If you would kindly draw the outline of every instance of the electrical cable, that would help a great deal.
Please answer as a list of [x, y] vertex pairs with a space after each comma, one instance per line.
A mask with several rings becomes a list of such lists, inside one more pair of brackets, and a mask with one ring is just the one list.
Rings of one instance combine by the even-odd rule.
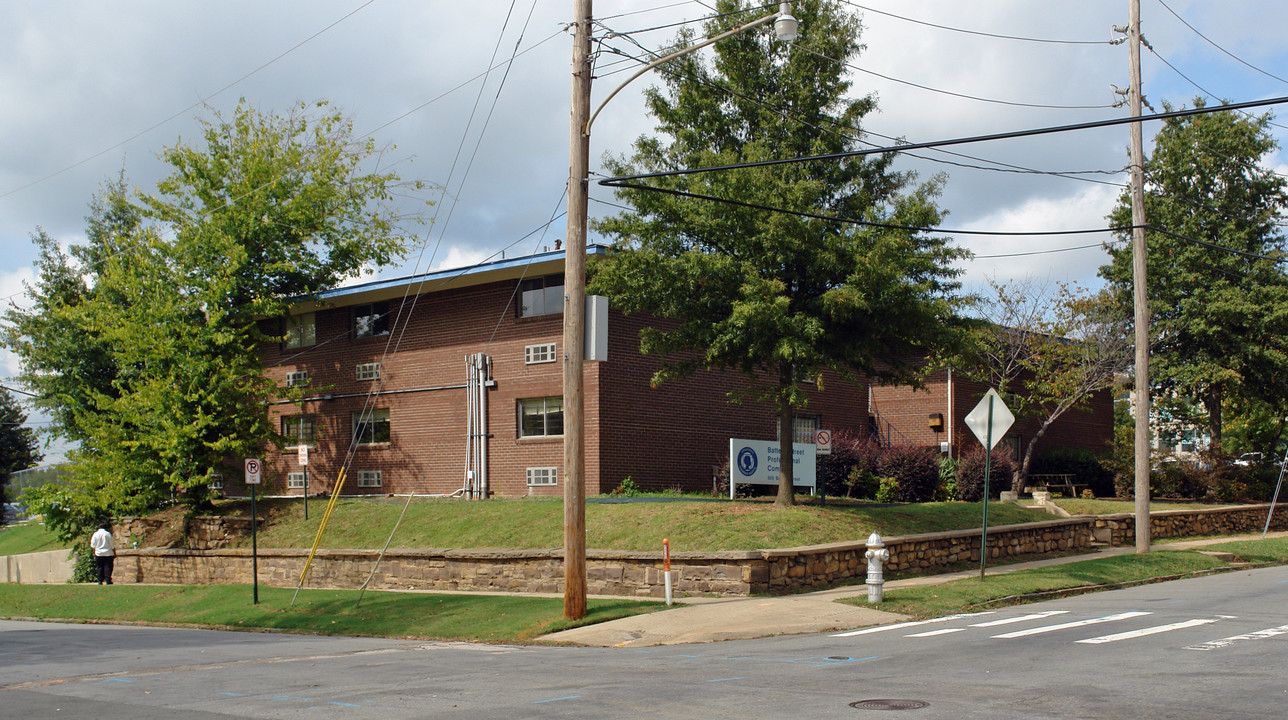
[[[936, 152], [979, 162], [995, 164], [999, 167], [990, 167], [952, 161], [908, 152], [908, 156], [930, 162], [984, 171], [1024, 174], [1039, 174], [1122, 188], [1125, 184], [1077, 176], [1091, 174], [1120, 174], [1126, 170], [1045, 171], [938, 148], [931, 148]], [[666, 66], [660, 66], [658, 70], [675, 75], [682, 75], [702, 84], [722, 90], [732, 96], [757, 105], [786, 119], [794, 121], [811, 128], [869, 146], [876, 147], [873, 143], [836, 130], [818, 126], [765, 103], [759, 99], [742, 94], [718, 83], [713, 83], [701, 77], [679, 72]], [[863, 128], [862, 133], [897, 143], [904, 142], [900, 139]], [[660, 53], [645, 48], [632, 39], [627, 38], [640, 49], [657, 57]], [[618, 53], [642, 63], [647, 61], [615, 49]]]
[[1183, 24], [1201, 38], [1220, 51], [1236, 61], [1253, 70], [1269, 77], [1283, 83], [1288, 83], [1288, 80], [1273, 74], [1247, 62], [1230, 52], [1201, 32], [1177, 13], [1163, 0], [1157, 0], [1159, 4]]
[[847, 0], [839, 0], [844, 4], [869, 12], [917, 24], [953, 32], [1000, 39], [1023, 41], [1037, 43], [1073, 45], [1110, 45], [1111, 41], [1078, 41], [1055, 39], [1047, 39], [999, 34], [972, 30], [938, 24], [903, 16], [869, 7]]
[[1198, 115], [1282, 104], [1288, 102], [1288, 97], [1277, 97], [1268, 99], [1201, 108], [1172, 111], [1136, 117], [1118, 118], [1064, 125], [1043, 127], [1030, 129], [884, 147], [845, 151], [820, 155], [749, 162], [702, 168], [694, 168], [636, 174], [609, 178], [599, 181], [601, 185], [612, 186], [621, 181], [650, 179], [740, 169], [753, 168], [827, 160], [836, 160], [869, 155], [940, 147], [1053, 134]]
[[111, 146], [56, 171], [0, 194], [1, 199], [51, 179], [125, 145], [142, 136], [204, 105], [210, 100], [244, 81], [290, 54], [374, 3], [377, 0], [368, 0], [366, 2], [292, 47], [254, 69], [183, 109]]

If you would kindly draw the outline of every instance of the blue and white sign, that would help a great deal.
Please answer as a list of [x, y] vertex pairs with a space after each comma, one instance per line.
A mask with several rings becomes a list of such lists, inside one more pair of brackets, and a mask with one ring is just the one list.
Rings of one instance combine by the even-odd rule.
[[[777, 440], [763, 441], [759, 440], [731, 439], [729, 459], [730, 465], [730, 499], [734, 498], [737, 484], [777, 485], [779, 481], [779, 449]], [[816, 488], [816, 445], [812, 443], [793, 443], [793, 486], [808, 487], [813, 494]]]

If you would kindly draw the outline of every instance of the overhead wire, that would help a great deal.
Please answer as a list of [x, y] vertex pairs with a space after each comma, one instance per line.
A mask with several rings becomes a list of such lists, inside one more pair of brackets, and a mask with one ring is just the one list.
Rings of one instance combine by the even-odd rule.
[[862, 5], [850, 0], [839, 0], [844, 4], [869, 12], [916, 24], [953, 32], [999, 39], [1022, 41], [1035, 43], [1073, 45], [1110, 45], [1110, 41], [1105, 40], [1095, 41], [1086, 41], [1038, 38], [1023, 36], [1010, 35], [973, 30], [939, 24], [908, 17]]
[[58, 176], [123, 146], [144, 135], [204, 105], [209, 101], [282, 59], [374, 3], [377, 0], [368, 0], [356, 8], [278, 55], [190, 105], [134, 134], [121, 141], [58, 170], [22, 185], [0, 193], [0, 199], [4, 198]]
[[1200, 31], [1169, 6], [1164, 0], [1157, 0], [1159, 4], [1179, 21], [1197, 35], [1218, 50], [1243, 65], [1255, 71], [1280, 82], [1288, 84], [1288, 80], [1269, 72], [1242, 59], [1217, 43]]

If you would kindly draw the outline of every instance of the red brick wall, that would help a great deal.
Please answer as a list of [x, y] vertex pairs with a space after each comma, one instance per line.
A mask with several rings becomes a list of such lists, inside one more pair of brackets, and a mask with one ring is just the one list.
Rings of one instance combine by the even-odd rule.
[[[309, 485], [311, 494], [330, 492], [342, 464], [349, 463], [345, 494], [450, 493], [463, 486], [466, 448], [466, 356], [480, 351], [490, 355], [496, 386], [488, 391], [489, 489], [498, 496], [562, 495], [563, 438], [518, 438], [517, 407], [519, 399], [562, 395], [562, 363], [525, 364], [524, 346], [552, 342], [562, 354], [562, 315], [517, 318], [510, 300], [515, 280], [427, 294], [401, 304], [405, 309], [388, 337], [351, 338], [352, 309], [344, 306], [316, 310], [317, 345], [298, 349], [264, 348], [268, 376], [282, 382], [290, 371], [308, 370], [312, 384], [311, 397], [332, 396], [304, 402], [304, 412], [316, 414], [320, 435], [310, 454]], [[776, 436], [776, 413], [768, 404], [730, 404], [727, 393], [746, 384], [736, 373], [704, 373], [654, 389], [648, 384], [660, 361], [638, 353], [638, 333], [644, 321], [611, 313], [609, 361], [585, 364], [586, 473], [588, 494], [610, 491], [629, 475], [641, 488], [711, 489], [712, 468], [727, 458], [729, 437], [772, 438]], [[861, 429], [866, 426], [866, 391], [828, 373], [824, 392], [812, 392], [805, 412], [821, 414], [822, 427]], [[363, 407], [374, 384], [355, 380], [355, 364], [381, 360], [383, 384], [373, 407], [389, 410], [391, 442], [349, 450], [353, 415]], [[272, 448], [265, 450], [265, 493], [288, 494], [286, 473], [300, 471], [296, 452]], [[528, 467], [558, 467], [559, 486], [528, 488], [525, 481]], [[359, 470], [382, 470], [382, 488], [358, 488], [355, 477]], [[240, 468], [229, 468], [225, 487], [229, 493], [243, 493]], [[300, 413], [299, 405], [278, 405], [269, 411], [280, 428], [280, 415]], [[276, 332], [276, 323], [265, 321], [265, 331]], [[389, 303], [396, 316], [399, 300]]]
[[[928, 378], [925, 390], [915, 391], [906, 386], [871, 386], [874, 421], [883, 428], [889, 428], [890, 441], [936, 446], [950, 440], [948, 399], [947, 395], [948, 371], [938, 371]], [[1039, 441], [1036, 453], [1063, 448], [1079, 448], [1102, 454], [1107, 448], [1113, 432], [1113, 399], [1109, 390], [1093, 394], [1086, 410], [1069, 411], [1056, 421]], [[964, 450], [980, 443], [966, 424], [964, 418], [978, 403], [988, 388], [985, 384], [965, 379], [958, 373], [952, 373], [951, 431], [952, 453], [955, 458]], [[1019, 437], [1022, 453], [1039, 428], [1042, 419], [1035, 417], [1023, 417], [1017, 419], [1005, 438]], [[944, 429], [937, 433], [929, 428], [930, 413], [943, 413]]]
[[[610, 360], [601, 367], [604, 375], [603, 414], [600, 432], [604, 445], [602, 449], [602, 488], [609, 491], [627, 477], [643, 489], [711, 490], [713, 468], [728, 460], [730, 438], [771, 439], [777, 437], [777, 411], [768, 403], [731, 403], [728, 392], [748, 386], [748, 379], [735, 372], [699, 372], [688, 378], [652, 388], [649, 381], [661, 365], [660, 358], [639, 354], [639, 333], [647, 321], [644, 317], [612, 313], [610, 323]], [[862, 430], [867, 425], [866, 389], [826, 372], [823, 391], [809, 391], [808, 404], [797, 412], [820, 415], [821, 428]]]

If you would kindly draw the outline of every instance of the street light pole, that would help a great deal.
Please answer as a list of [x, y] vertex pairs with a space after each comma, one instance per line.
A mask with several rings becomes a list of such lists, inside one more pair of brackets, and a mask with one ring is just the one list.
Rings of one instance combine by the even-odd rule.
[[773, 21], [778, 39], [789, 43], [797, 35], [797, 21], [790, 13], [790, 2], [781, 2], [778, 11], [657, 59], [645, 66], [612, 91], [594, 112], [590, 113], [592, 0], [574, 0], [574, 35], [570, 137], [570, 169], [568, 183], [563, 320], [564, 506], [565, 618], [575, 620], [583, 618], [587, 611], [585, 521], [585, 489], [584, 360], [586, 243], [588, 219], [588, 190], [590, 126], [601, 109], [627, 84], [662, 63], [696, 51], [720, 40]]

